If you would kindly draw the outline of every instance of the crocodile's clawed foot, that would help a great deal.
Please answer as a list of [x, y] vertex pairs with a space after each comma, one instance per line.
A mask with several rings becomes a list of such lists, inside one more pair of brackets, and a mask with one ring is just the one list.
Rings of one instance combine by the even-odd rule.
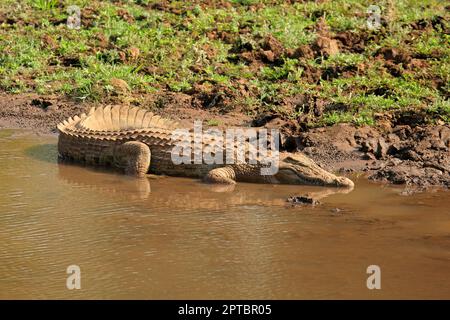
[[145, 176], [149, 169], [150, 163], [151, 153], [149, 148], [146, 144], [136, 141], [129, 141], [115, 147], [114, 152], [114, 163], [118, 168], [123, 168], [126, 174], [134, 176], [141, 177]]
[[236, 183], [235, 178], [236, 180], [235, 170], [231, 167], [223, 167], [221, 168], [217, 168], [210, 171], [208, 173], [204, 178], [204, 181], [208, 183], [223, 184], [228, 185], [232, 185]]

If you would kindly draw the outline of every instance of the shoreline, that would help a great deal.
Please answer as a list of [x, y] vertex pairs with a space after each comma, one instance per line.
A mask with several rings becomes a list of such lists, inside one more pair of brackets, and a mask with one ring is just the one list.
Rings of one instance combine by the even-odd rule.
[[[280, 129], [282, 135], [281, 150], [302, 152], [314, 160], [324, 169], [342, 174], [362, 174], [372, 180], [389, 182], [398, 185], [405, 185], [408, 193], [435, 187], [442, 187], [446, 189], [450, 188], [450, 125], [387, 125], [383, 128], [364, 126], [358, 127], [348, 124], [338, 124], [333, 126], [299, 130], [292, 130], [290, 123], [279, 118], [275, 117], [264, 123], [252, 123], [247, 116], [236, 114], [219, 115], [206, 110], [196, 109], [178, 105], [176, 101], [161, 110], [153, 110], [158, 114], [188, 124], [195, 120], [201, 120], [205, 122], [212, 117], [220, 118], [228, 126], [261, 126]], [[35, 94], [24, 94], [14, 95], [1, 93], [0, 98], [0, 129], [29, 129], [40, 135], [57, 135], [56, 124], [72, 116], [86, 112], [93, 106], [99, 106], [99, 103], [78, 103], [65, 97], [51, 96], [42, 96]], [[218, 125], [217, 128], [225, 128], [225, 125]]]

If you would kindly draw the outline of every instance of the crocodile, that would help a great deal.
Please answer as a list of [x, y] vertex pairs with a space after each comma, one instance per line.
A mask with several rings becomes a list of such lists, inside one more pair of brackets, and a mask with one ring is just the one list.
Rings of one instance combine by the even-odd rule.
[[[59, 133], [58, 144], [58, 153], [60, 159], [95, 165], [109, 166], [121, 169], [127, 174], [138, 176], [144, 176], [149, 173], [159, 175], [200, 178], [209, 183], [232, 184], [239, 182], [294, 184], [342, 187], [353, 187], [353, 182], [348, 178], [335, 175], [321, 168], [311, 159], [301, 153], [279, 152], [278, 163], [278, 171], [271, 175], [262, 175], [260, 170], [265, 165], [261, 159], [255, 163], [247, 161], [230, 164], [211, 163], [203, 160], [199, 163], [184, 163], [176, 164], [172, 159], [172, 153], [175, 143], [173, 136], [174, 130], [181, 128], [178, 122], [160, 117], [147, 110], [135, 107], [123, 106], [107, 106], [90, 108], [90, 112], [68, 118], [57, 125]], [[246, 152], [245, 159], [249, 158]], [[244, 143], [249, 144], [247, 139]]]

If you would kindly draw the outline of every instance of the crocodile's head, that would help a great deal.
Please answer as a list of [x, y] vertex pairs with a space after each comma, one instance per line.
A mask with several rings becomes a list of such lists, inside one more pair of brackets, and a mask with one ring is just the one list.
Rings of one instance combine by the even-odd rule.
[[345, 177], [340, 177], [328, 172], [321, 168], [313, 161], [307, 157], [299, 153], [293, 154], [289, 153], [285, 154], [280, 153], [280, 158], [278, 167], [278, 171], [275, 175], [276, 180], [280, 183], [289, 184], [315, 185], [322, 186], [344, 187], [353, 188], [354, 184], [351, 180]]

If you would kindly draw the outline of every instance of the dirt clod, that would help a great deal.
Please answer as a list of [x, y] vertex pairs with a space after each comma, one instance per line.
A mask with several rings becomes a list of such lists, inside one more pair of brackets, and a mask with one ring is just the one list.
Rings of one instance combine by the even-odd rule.
[[125, 93], [129, 91], [130, 89], [130, 88], [126, 81], [116, 78], [112, 78], [110, 81], [111, 86], [112, 86], [117, 93]]
[[312, 48], [315, 51], [316, 55], [320, 55], [325, 57], [329, 57], [335, 55], [339, 53], [338, 41], [324, 36], [318, 36], [315, 42], [313, 43]]

